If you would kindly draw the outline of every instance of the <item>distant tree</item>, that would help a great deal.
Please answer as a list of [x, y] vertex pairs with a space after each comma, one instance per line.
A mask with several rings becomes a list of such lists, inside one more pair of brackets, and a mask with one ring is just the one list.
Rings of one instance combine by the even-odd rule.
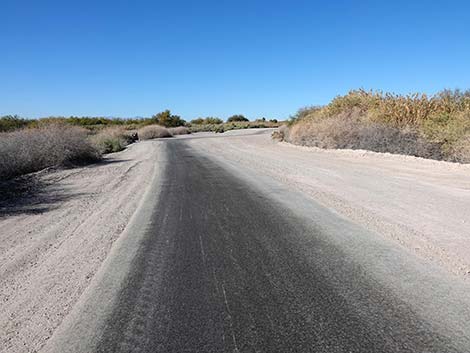
[[227, 122], [248, 122], [249, 120], [245, 117], [242, 115], [233, 115], [227, 119]]
[[273, 123], [278, 123], [278, 120], [276, 119], [270, 119], [269, 121]]
[[170, 110], [166, 110], [164, 111], [159, 113], [151, 117], [153, 118], [158, 125], [164, 126], [167, 127], [172, 127], [183, 126], [187, 123], [179, 116], [171, 114]]

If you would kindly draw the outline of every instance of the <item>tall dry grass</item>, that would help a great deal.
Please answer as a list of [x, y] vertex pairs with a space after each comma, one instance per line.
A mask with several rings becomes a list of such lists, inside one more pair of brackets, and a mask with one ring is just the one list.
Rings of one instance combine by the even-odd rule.
[[88, 131], [80, 127], [58, 124], [52, 124], [29, 129], [18, 130], [12, 132], [0, 133], [0, 179], [7, 179], [20, 175], [37, 171], [52, 166], [63, 165], [93, 161], [100, 158], [100, 153], [94, 145], [88, 140]]
[[281, 138], [297, 144], [316, 146], [326, 148], [341, 148], [366, 149], [375, 151], [405, 154], [429, 158], [463, 162], [469, 162], [470, 108], [470, 91], [463, 92], [458, 90], [452, 91], [447, 90], [431, 96], [420, 94], [400, 95], [396, 94], [359, 90], [334, 98], [327, 106], [301, 109], [291, 122], [289, 130], [279, 134]]

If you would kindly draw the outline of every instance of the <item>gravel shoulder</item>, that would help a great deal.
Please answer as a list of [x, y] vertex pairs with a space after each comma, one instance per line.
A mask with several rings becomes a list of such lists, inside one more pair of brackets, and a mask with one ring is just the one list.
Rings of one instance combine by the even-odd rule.
[[222, 161], [273, 179], [305, 195], [338, 214], [400, 245], [412, 254], [433, 262], [464, 279], [470, 279], [470, 166], [422, 159], [413, 157], [352, 150], [324, 150], [316, 148], [301, 147], [272, 141], [269, 130], [256, 132], [246, 131], [236, 131], [225, 134], [227, 138], [188, 138], [191, 146]]
[[[0, 210], [0, 352], [37, 352], [71, 310], [86, 288], [135, 212], [143, 196], [155, 177], [159, 167], [159, 142], [145, 142], [132, 145], [124, 151], [109, 155], [101, 163], [79, 168], [40, 172], [24, 184], [12, 185], [6, 189]], [[13, 199], [7, 194], [16, 195]]]

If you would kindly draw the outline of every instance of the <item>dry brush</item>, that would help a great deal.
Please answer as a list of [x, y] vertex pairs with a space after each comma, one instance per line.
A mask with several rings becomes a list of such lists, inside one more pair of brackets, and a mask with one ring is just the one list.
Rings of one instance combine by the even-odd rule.
[[284, 130], [276, 133], [275, 137], [295, 144], [328, 148], [364, 149], [379, 152], [387, 152], [460, 162], [470, 162], [470, 92], [454, 91], [443, 91], [431, 96], [420, 94], [400, 95], [396, 94], [359, 90], [334, 98], [326, 107], [314, 107], [301, 109]]

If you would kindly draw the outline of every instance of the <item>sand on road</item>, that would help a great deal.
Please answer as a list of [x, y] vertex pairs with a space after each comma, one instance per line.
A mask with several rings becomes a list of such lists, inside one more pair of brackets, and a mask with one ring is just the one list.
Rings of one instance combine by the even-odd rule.
[[[12, 204], [0, 200], [0, 352], [35, 352], [40, 350], [80, 300], [100, 269], [129, 225], [130, 220], [136, 215], [144, 197], [158, 177], [159, 167], [165, 163], [162, 156], [162, 140], [133, 144], [125, 151], [110, 155], [101, 163], [80, 168], [40, 172], [36, 176], [34, 185], [26, 190], [19, 188], [22, 195]], [[423, 259], [443, 269], [458, 281], [470, 278], [470, 166], [361, 151], [331, 151], [299, 147], [272, 141], [269, 130], [232, 131], [224, 134], [198, 134], [180, 137], [198, 153], [202, 153], [241, 174], [247, 173], [260, 180], [271, 180], [285, 190], [299, 193], [350, 222], [366, 229], [373, 235], [399, 245], [412, 257]], [[443, 307], [442, 316], [450, 315]]]
[[[17, 353], [38, 351], [73, 307], [109, 253], [111, 248], [125, 228], [159, 167], [159, 142], [146, 142], [134, 144], [124, 151], [107, 156], [103, 162], [80, 168], [39, 172], [34, 178], [33, 185], [9, 201], [3, 199], [0, 209], [0, 351]], [[15, 193], [11, 189], [6, 192]]]
[[294, 190], [299, 191], [351, 221], [400, 244], [414, 255], [433, 261], [452, 273], [464, 278], [470, 278], [470, 165], [436, 161], [413, 157], [361, 151], [343, 150], [325, 150], [274, 142], [270, 136], [270, 130], [257, 132], [231, 131], [225, 134], [227, 138], [196, 138], [186, 137], [192, 147], [240, 169], [248, 169], [254, 173], [269, 177]]

